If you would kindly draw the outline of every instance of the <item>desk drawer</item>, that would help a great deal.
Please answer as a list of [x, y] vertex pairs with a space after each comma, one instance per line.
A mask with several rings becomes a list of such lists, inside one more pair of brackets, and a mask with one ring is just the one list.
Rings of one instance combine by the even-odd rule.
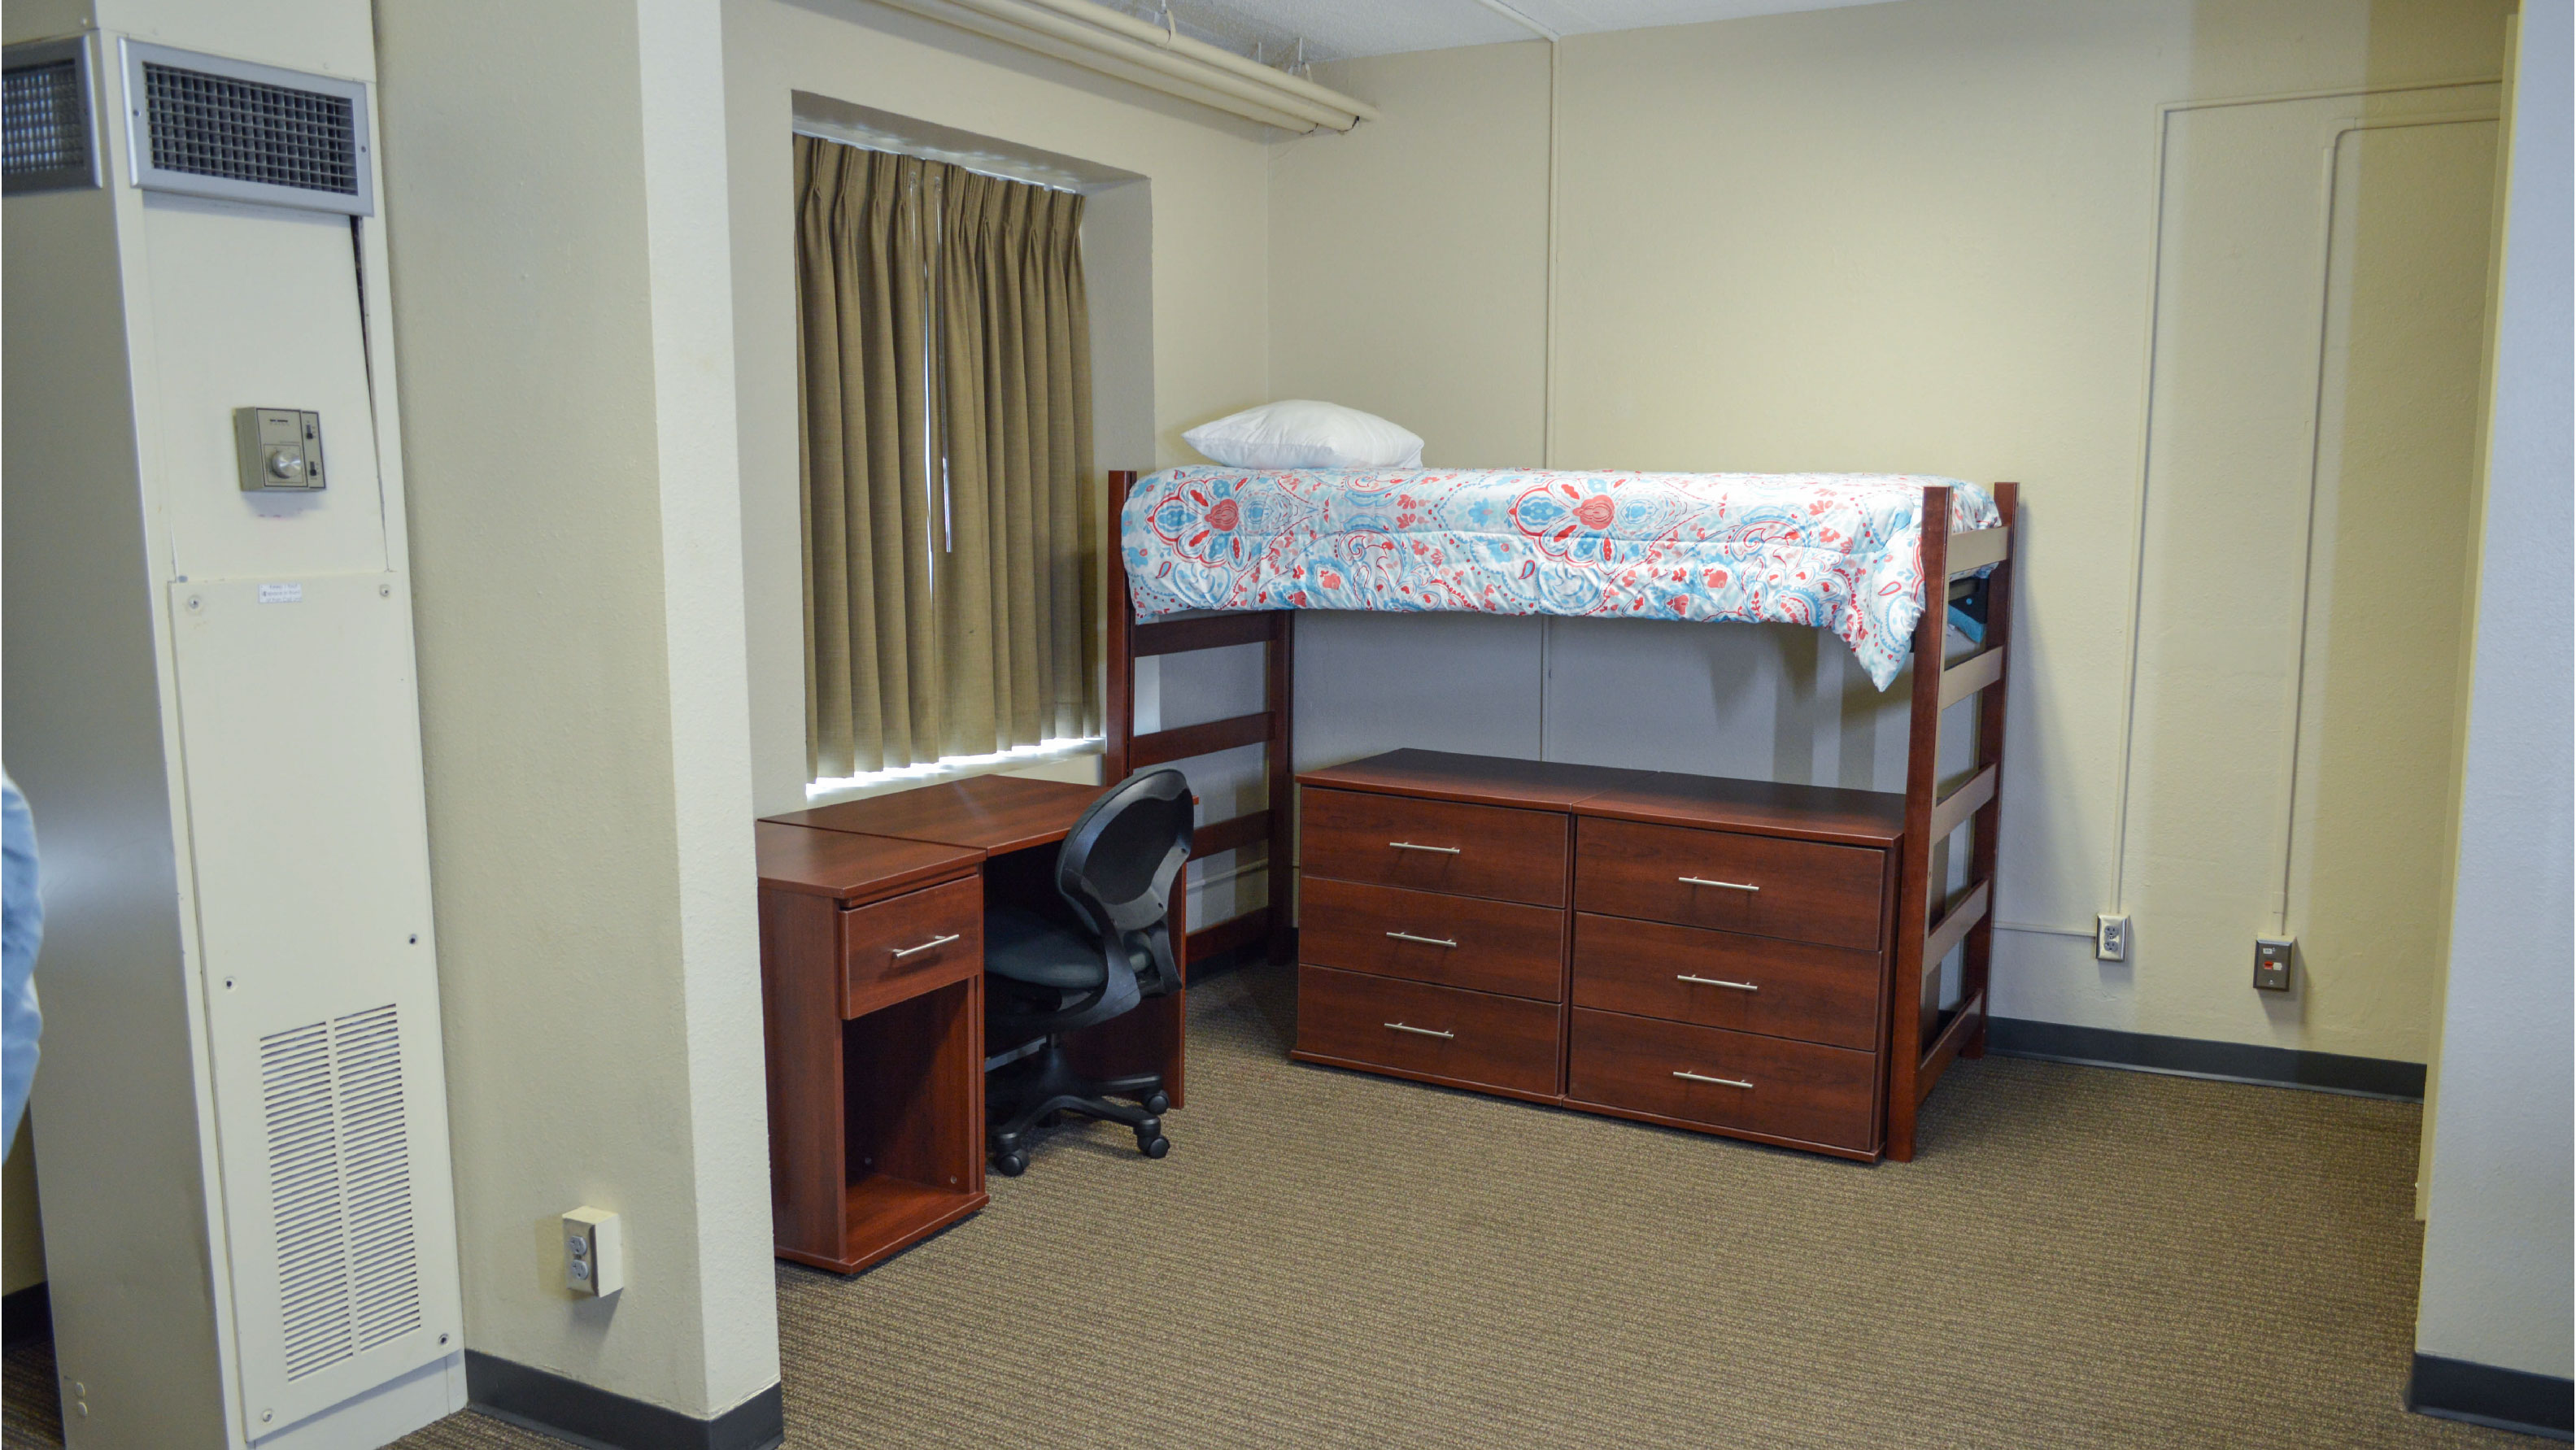
[[1729, 832], [1585, 817], [1579, 824], [1575, 904], [1584, 911], [1869, 950], [1879, 948], [1885, 852]]
[[871, 904], [842, 910], [842, 1016], [854, 1019], [889, 1003], [982, 971], [982, 881], [972, 877]]
[[1583, 913], [1576, 916], [1572, 977], [1574, 1003], [1583, 1007], [1874, 1051], [1879, 1039], [1881, 958], [1879, 953]]
[[[1831, 1047], [1577, 1008], [1573, 1013], [1569, 1061], [1568, 1102], [1621, 1108], [1680, 1120], [1867, 1152], [1873, 1147], [1875, 1055]], [[1677, 1077], [1682, 1070], [1716, 1082]]]
[[1564, 904], [1570, 818], [1561, 814], [1307, 787], [1302, 795], [1301, 866], [1304, 875], [1559, 908]]
[[1317, 965], [1554, 1002], [1562, 999], [1564, 912], [1560, 909], [1351, 883], [1308, 875], [1303, 879], [1299, 904], [1301, 959]]
[[1552, 1098], [1557, 1091], [1560, 1008], [1554, 1004], [1305, 965], [1299, 967], [1298, 1054], [1387, 1068], [1466, 1086], [1495, 1087]]

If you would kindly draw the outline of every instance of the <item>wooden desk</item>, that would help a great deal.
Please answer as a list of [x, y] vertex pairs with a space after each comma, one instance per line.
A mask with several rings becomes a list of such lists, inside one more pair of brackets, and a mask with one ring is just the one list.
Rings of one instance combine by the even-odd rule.
[[[1104, 788], [989, 775], [768, 818], [755, 825], [761, 877], [762, 964], [772, 1144], [773, 1218], [778, 1257], [850, 1273], [869, 1266], [974, 1213], [988, 1201], [984, 1188], [982, 913], [985, 896], [1051, 892], [1055, 847]], [[1078, 1066], [1097, 1077], [1159, 1071], [1174, 1107], [1183, 1106], [1184, 1002], [1177, 991], [1067, 1039]], [[1174, 943], [1185, 940], [1184, 900], [1175, 899]]]
[[768, 817], [771, 822], [937, 843], [999, 854], [1059, 842], [1088, 806], [1106, 792], [1104, 787], [994, 774]]

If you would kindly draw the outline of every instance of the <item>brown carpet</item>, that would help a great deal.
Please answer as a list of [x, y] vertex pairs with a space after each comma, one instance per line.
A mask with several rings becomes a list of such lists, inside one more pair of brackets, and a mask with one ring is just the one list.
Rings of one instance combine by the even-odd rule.
[[[2522, 1438], [2404, 1412], [2420, 1241], [2410, 1196], [2419, 1112], [2410, 1105], [2003, 1059], [1959, 1064], [1929, 1105], [1918, 1162], [1869, 1167], [1287, 1063], [1294, 1000], [1288, 973], [1261, 967], [1216, 978], [1192, 993], [1192, 1107], [1171, 1116], [1172, 1156], [1142, 1161], [1124, 1130], [1068, 1128], [1044, 1143], [1025, 1179], [996, 1179], [985, 1214], [855, 1280], [781, 1265], [777, 1282], [791, 1446], [1933, 1447], [2530, 1445]], [[49, 1357], [40, 1346], [7, 1359], [7, 1445], [56, 1445]], [[469, 1412], [401, 1442], [419, 1450], [556, 1443]]]

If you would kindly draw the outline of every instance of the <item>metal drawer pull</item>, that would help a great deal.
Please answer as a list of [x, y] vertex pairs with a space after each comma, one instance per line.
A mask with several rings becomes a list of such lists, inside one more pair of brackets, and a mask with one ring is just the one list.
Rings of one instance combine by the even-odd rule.
[[1688, 983], [1707, 985], [1749, 992], [1759, 992], [1758, 984], [1707, 978], [1689, 974], [1677, 974], [1677, 980]]
[[1749, 1081], [1710, 1076], [1684, 1070], [1675, 1070], [1672, 1075], [1678, 1078], [1698, 1082], [1722, 1085], [1750, 1090], [1754, 1085]]
[[1455, 856], [1461, 854], [1461, 849], [1456, 847], [1423, 845], [1402, 841], [1390, 841], [1389, 846], [1395, 849], [1445, 854]]
[[891, 954], [894, 960], [899, 960], [933, 950], [962, 939], [960, 934], [945, 934], [913, 947], [893, 950]]
[[1680, 882], [1697, 886], [1704, 886], [1749, 892], [1756, 892], [1760, 889], [1758, 885], [1715, 880], [1686, 875], [1678, 878]]
[[1389, 1029], [1412, 1034], [1445, 1039], [1454, 1039], [1455, 1033], [1421, 1028], [1398, 1022], [1389, 1022], [1382, 1025]]
[[1457, 948], [1458, 942], [1453, 939], [1441, 939], [1417, 935], [1401, 931], [1386, 931], [1387, 938], [1433, 945], [1448, 948]]

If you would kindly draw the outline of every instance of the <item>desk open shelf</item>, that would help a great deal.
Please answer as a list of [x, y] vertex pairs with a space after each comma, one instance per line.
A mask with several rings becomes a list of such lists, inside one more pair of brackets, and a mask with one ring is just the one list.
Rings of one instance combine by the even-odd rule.
[[977, 1211], [988, 1201], [983, 1186], [983, 1080], [980, 1038], [981, 980], [969, 977], [842, 1023], [846, 1185], [841, 1254], [827, 1265], [847, 1272], [880, 1260]]

